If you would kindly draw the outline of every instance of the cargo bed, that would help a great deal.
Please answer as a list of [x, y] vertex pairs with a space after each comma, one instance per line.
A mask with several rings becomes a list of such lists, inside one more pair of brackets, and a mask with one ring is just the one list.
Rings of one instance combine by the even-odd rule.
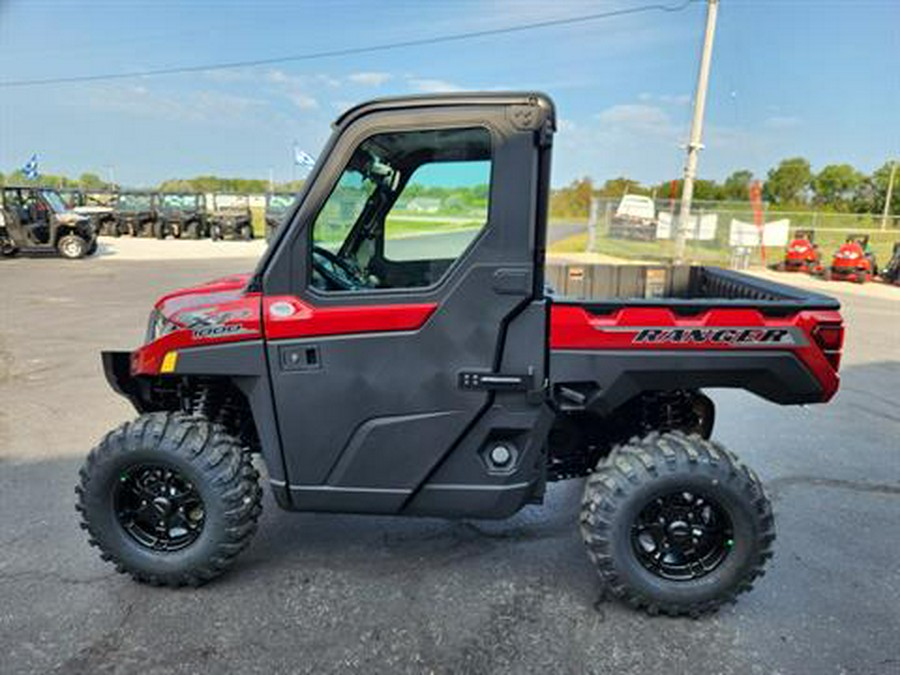
[[768, 315], [782, 315], [807, 310], [838, 310], [840, 303], [831, 297], [738, 272], [715, 267], [681, 265], [551, 265], [547, 265], [547, 278], [554, 304], [577, 304], [587, 307], [594, 313], [607, 313], [623, 307], [664, 306], [680, 314], [695, 313], [713, 308], [752, 308]]

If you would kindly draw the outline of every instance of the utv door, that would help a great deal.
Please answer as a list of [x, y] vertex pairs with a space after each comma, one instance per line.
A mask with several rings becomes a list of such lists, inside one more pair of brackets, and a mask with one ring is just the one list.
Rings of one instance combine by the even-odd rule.
[[296, 209], [265, 263], [263, 307], [269, 367], [287, 480], [282, 492], [296, 509], [366, 512], [504, 516], [543, 491], [543, 448], [550, 417], [540, 394], [545, 378], [547, 309], [542, 298], [542, 240], [552, 108], [546, 98], [526, 97], [456, 100], [413, 109], [391, 102], [373, 104], [341, 120]]

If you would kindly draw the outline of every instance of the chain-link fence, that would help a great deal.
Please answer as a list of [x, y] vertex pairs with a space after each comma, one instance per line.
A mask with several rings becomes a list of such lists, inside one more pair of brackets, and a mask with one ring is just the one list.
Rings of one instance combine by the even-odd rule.
[[871, 249], [878, 259], [889, 260], [895, 242], [900, 241], [900, 215], [882, 219], [882, 215], [785, 210], [764, 205], [758, 215], [749, 202], [717, 202], [695, 201], [691, 211], [691, 218], [681, 224], [678, 200], [658, 200], [637, 196], [629, 196], [622, 199], [595, 199], [584, 218], [552, 218], [549, 230], [549, 247], [552, 255], [594, 258], [598, 262], [626, 262], [649, 263], [676, 259], [679, 227], [684, 227], [684, 258], [686, 262], [735, 267], [770, 265], [783, 259], [786, 247], [799, 231], [812, 231], [814, 242], [825, 256], [830, 256], [850, 234], [868, 235]]

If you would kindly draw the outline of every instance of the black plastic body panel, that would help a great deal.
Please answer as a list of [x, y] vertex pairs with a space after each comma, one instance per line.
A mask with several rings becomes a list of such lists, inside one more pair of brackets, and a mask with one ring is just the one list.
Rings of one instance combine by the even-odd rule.
[[693, 353], [675, 350], [595, 351], [553, 350], [550, 356], [551, 386], [588, 380], [597, 384], [600, 388], [585, 404], [585, 408], [601, 416], [607, 415], [627, 401], [643, 392], [685, 389], [718, 388], [736, 388], [748, 390], [768, 400], [782, 404], [814, 403], [821, 401], [822, 391], [818, 381], [796, 356], [789, 351], [725, 352], [705, 351]]

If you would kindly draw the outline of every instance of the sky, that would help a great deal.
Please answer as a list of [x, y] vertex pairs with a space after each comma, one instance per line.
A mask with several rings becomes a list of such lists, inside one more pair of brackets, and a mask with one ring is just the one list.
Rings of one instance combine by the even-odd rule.
[[[10, 173], [38, 153], [41, 172], [75, 176], [88, 171], [133, 187], [204, 174], [289, 180], [304, 173], [291, 165], [293, 143], [316, 157], [330, 132], [330, 124], [345, 108], [373, 97], [460, 90], [542, 90], [556, 101], [560, 128], [554, 148], [553, 182], [557, 187], [585, 175], [601, 181], [623, 175], [651, 184], [681, 175], [707, 7], [700, 1], [677, 13], [656, 11], [457, 42], [262, 66], [159, 76], [0, 89], [0, 172]], [[809, 158], [815, 171], [828, 163], [849, 163], [868, 173], [900, 153], [900, 0], [721, 0], [714, 52], [699, 177], [721, 180], [734, 170], [748, 168], [761, 177], [782, 158], [800, 155]], [[656, 3], [678, 4], [681, 0], [442, 0], [152, 1], [0, 0], [0, 82], [123, 72], [269, 58], [484, 30]]]

